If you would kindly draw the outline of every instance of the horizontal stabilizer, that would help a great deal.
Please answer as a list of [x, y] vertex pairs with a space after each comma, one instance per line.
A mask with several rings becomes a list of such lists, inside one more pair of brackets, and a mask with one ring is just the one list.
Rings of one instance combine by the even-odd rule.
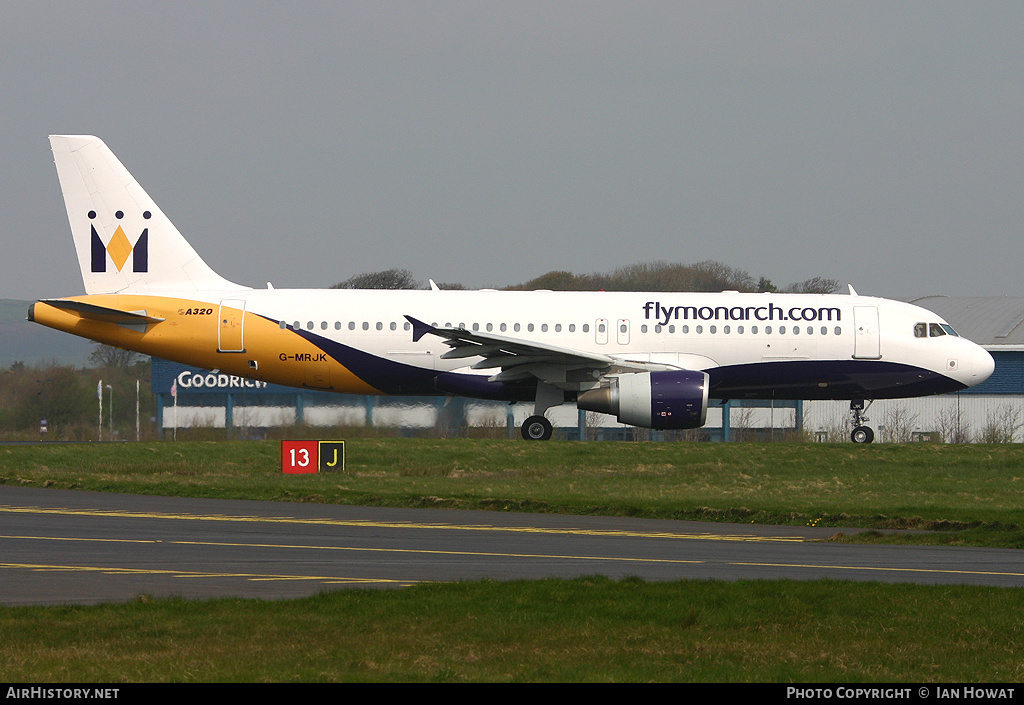
[[147, 315], [145, 311], [126, 311], [73, 300], [61, 299], [40, 300], [40, 302], [59, 309], [75, 313], [81, 317], [109, 323], [145, 324], [162, 322], [166, 319]]

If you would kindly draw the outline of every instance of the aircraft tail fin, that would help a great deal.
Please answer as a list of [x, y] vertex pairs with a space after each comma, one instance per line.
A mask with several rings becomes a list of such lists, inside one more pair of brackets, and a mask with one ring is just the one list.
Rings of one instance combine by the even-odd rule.
[[94, 136], [52, 135], [50, 140], [86, 291], [90, 294], [170, 290], [187, 291], [238, 289], [243, 288], [220, 277], [202, 259], [105, 144]]

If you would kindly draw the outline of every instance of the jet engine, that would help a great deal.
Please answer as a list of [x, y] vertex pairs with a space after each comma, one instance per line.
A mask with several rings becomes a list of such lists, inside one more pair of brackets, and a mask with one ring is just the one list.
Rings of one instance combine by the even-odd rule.
[[603, 381], [600, 387], [580, 393], [577, 398], [577, 405], [580, 409], [615, 415], [619, 422], [635, 426], [663, 430], [696, 428], [705, 424], [708, 401], [709, 377], [702, 371], [679, 370], [642, 373], [629, 373], [610, 377]]

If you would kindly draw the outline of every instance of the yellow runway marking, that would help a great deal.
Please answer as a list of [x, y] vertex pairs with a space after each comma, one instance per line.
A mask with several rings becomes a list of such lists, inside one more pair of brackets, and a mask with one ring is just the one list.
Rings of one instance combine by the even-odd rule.
[[148, 544], [162, 543], [160, 540], [144, 540], [117, 538], [94, 538], [72, 537], [36, 536], [6, 535], [0, 535], [0, 539], [4, 538], [13, 539], [57, 540], [68, 541], [100, 542], [119, 543]]
[[738, 562], [732, 564], [737, 565], [756, 567], [776, 567], [797, 568], [818, 569], [825, 568], [839, 570], [866, 570], [882, 572], [901, 572], [931, 574], [976, 575], [986, 575], [1016, 577], [1023, 577], [1024, 573], [1016, 572], [986, 571], [950, 569], [905, 568], [893, 567], [867, 566], [827, 565], [799, 564], [772, 563]]
[[421, 581], [409, 580], [359, 578], [346, 578], [339, 576], [324, 576], [284, 575], [244, 573], [165, 570], [161, 569], [141, 569], [114, 567], [32, 564], [9, 563], [0, 563], [0, 568], [15, 569], [24, 569], [40, 572], [93, 572], [108, 575], [169, 575], [179, 578], [240, 578], [252, 581], [276, 580], [281, 581], [313, 581], [350, 584], [375, 584], [384, 583], [400, 585], [410, 585]]
[[706, 533], [683, 533], [623, 530], [609, 530], [574, 528], [496, 526], [488, 525], [409, 522], [387, 522], [356, 520], [339, 520], [324, 518], [307, 519], [292, 517], [276, 517], [186, 514], [104, 510], [25, 507], [0, 505], [0, 512], [49, 514], [125, 518], [148, 518], [227, 522], [248, 522], [329, 526], [405, 529], [430, 529], [460, 531], [492, 531], [519, 533], [575, 535], [586, 536], [660, 538], [689, 540], [804, 542], [807, 538], [787, 536], [725, 535]]
[[243, 543], [231, 543], [176, 541], [171, 543], [186, 545], [196, 545], [259, 548], [287, 548], [360, 552], [403, 553], [435, 555], [516, 558], [571, 560], [640, 562], [644, 563], [668, 563], [697, 564], [706, 562], [702, 560], [695, 560], [602, 556], [487, 552], [395, 548], [295, 545]]
[[[697, 564], [706, 562], [702, 560], [601, 556], [487, 552], [397, 548], [339, 546], [324, 545], [224, 542], [162, 540], [141, 542], [129, 540], [123, 540], [130, 543], [146, 543], [168, 545], [207, 546], [218, 547], [292, 549], [374, 553], [397, 553], [433, 555], [515, 558], [620, 562], [660, 563], [675, 564]], [[28, 536], [0, 535], [0, 539], [49, 540], [116, 542], [120, 539], [98, 539]]]

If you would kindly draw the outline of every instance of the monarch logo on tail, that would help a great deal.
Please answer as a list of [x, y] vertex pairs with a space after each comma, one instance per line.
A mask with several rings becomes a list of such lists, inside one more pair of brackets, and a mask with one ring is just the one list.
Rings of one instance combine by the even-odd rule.
[[[134, 244], [131, 244], [120, 223], [105, 246], [96, 228], [96, 224], [91, 224], [91, 273], [102, 273], [107, 271], [107, 255], [120, 273], [130, 256], [132, 260], [132, 271], [138, 273], [148, 273], [148, 228], [144, 228]], [[119, 210], [114, 214], [118, 221], [124, 217], [124, 212]], [[90, 220], [95, 220], [97, 215], [96, 211], [89, 211], [88, 216]], [[143, 218], [148, 220], [151, 216], [151, 212], [147, 210], [142, 213]]]

